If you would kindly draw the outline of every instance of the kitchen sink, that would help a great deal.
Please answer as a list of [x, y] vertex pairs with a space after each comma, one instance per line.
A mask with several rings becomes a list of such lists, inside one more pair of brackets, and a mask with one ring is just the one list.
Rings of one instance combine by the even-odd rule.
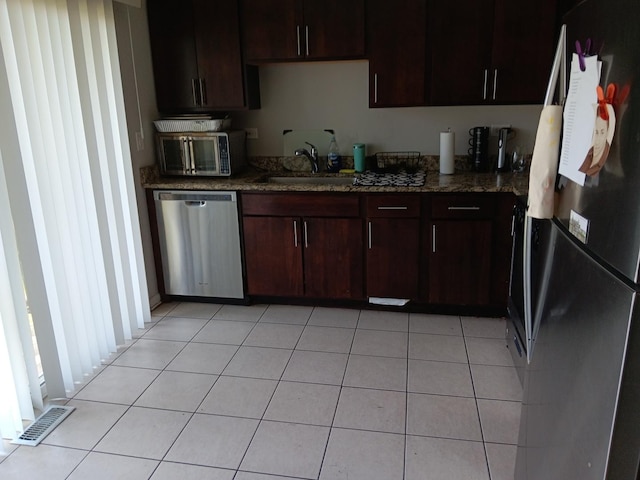
[[317, 185], [353, 185], [355, 178], [353, 177], [341, 177], [319, 176], [268, 176], [262, 178], [259, 182], [278, 184]]

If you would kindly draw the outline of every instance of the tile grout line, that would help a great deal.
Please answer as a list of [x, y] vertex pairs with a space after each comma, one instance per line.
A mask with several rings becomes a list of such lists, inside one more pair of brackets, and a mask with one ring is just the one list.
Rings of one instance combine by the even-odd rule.
[[480, 428], [480, 432], [482, 443], [485, 459], [486, 471], [488, 476], [488, 480], [492, 480], [491, 477], [491, 471], [490, 469], [488, 455], [482, 422], [480, 412], [474, 379], [467, 344], [467, 338], [464, 330], [464, 326], [462, 321], [462, 317], [459, 317], [460, 321], [461, 328], [463, 333], [463, 339], [465, 347], [465, 351], [467, 356], [469, 372], [474, 398], [474, 402], [476, 406], [476, 410], [478, 418], [478, 423]]
[[344, 385], [344, 381], [346, 377], [346, 373], [348, 368], [352, 348], [355, 341], [355, 333], [358, 327], [362, 311], [360, 308], [358, 315], [358, 318], [354, 329], [354, 333], [351, 340], [351, 344], [349, 350], [347, 354], [347, 360], [339, 387], [339, 392], [331, 424], [329, 428], [329, 433], [322, 457], [320, 465], [320, 469], [318, 473], [318, 480], [320, 479], [324, 465], [328, 448], [329, 443], [333, 432], [335, 427], [334, 425], [337, 414], [338, 407], [342, 396]]
[[[308, 323], [313, 311], [316, 308], [314, 307], [308, 317], [303, 329], [294, 346], [291, 350], [291, 353], [287, 362], [281, 373], [279, 378], [273, 391], [261, 415], [261, 417], [258, 421], [255, 431], [254, 431], [240, 460], [237, 467], [233, 478], [235, 478], [240, 471], [240, 468], [253, 442], [260, 427], [265, 420], [264, 417], [270, 405], [281, 382], [285, 372], [291, 360], [295, 351], [295, 347], [297, 346]], [[268, 306], [260, 317], [261, 318], [265, 314], [269, 307]], [[243, 344], [247, 339], [251, 332], [248, 334], [243, 341]], [[258, 324], [259, 320], [255, 323]]]

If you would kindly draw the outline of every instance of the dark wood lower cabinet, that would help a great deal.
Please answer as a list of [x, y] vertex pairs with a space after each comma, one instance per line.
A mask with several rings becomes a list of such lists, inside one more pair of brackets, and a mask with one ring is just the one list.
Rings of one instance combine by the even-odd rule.
[[359, 199], [358, 195], [289, 193], [279, 194], [248, 193], [243, 195], [243, 216], [245, 263], [248, 295], [258, 296], [301, 297], [319, 299], [348, 300], [362, 300], [364, 293], [363, 232], [363, 221], [359, 215]]
[[244, 246], [247, 283], [247, 290], [250, 295], [279, 296], [302, 296], [304, 291], [303, 276], [302, 249], [299, 240], [296, 240], [298, 219], [289, 217], [243, 217], [244, 235]]
[[490, 304], [492, 243], [492, 220], [442, 220], [431, 222], [431, 249], [429, 259], [428, 290], [428, 298], [430, 303], [457, 305], [486, 305]]
[[361, 299], [363, 295], [362, 220], [353, 218], [312, 218], [303, 220], [304, 246], [304, 273], [305, 295], [314, 298], [350, 299]]
[[431, 304], [467, 307], [483, 307], [506, 310], [508, 298], [508, 289], [512, 239], [511, 226], [514, 198], [511, 194], [492, 193], [474, 194], [434, 194], [427, 201], [428, 218], [423, 223], [423, 250], [426, 256], [423, 260], [423, 283], [422, 298]]
[[509, 194], [445, 194], [379, 195], [295, 194], [291, 193], [279, 194], [249, 193], [243, 195], [243, 222], [247, 293], [251, 296], [328, 300], [364, 300], [369, 297], [385, 297], [409, 299], [417, 308], [469, 311], [506, 311], [511, 252], [511, 215], [514, 197]]
[[368, 232], [367, 269], [367, 297], [388, 297], [415, 300], [418, 296], [419, 274], [419, 242], [420, 220], [416, 218], [370, 218], [367, 224]]

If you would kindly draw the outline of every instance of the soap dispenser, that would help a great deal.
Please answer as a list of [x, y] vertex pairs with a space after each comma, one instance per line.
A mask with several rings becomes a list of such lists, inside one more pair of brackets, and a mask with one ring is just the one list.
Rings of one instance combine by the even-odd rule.
[[329, 147], [327, 161], [327, 171], [333, 173], [338, 173], [342, 167], [341, 164], [341, 158], [335, 136], [332, 136]]

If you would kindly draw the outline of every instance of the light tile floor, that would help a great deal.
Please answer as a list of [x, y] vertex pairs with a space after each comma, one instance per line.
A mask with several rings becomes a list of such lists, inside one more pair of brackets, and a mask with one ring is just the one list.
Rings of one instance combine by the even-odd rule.
[[153, 320], [68, 402], [77, 409], [37, 447], [9, 447], [11, 453], [0, 457], [0, 479], [100, 479], [327, 480], [513, 480], [522, 391], [508, 351], [503, 342], [505, 320], [390, 312], [272, 305], [239, 306], [189, 303], [164, 304], [153, 312]]

